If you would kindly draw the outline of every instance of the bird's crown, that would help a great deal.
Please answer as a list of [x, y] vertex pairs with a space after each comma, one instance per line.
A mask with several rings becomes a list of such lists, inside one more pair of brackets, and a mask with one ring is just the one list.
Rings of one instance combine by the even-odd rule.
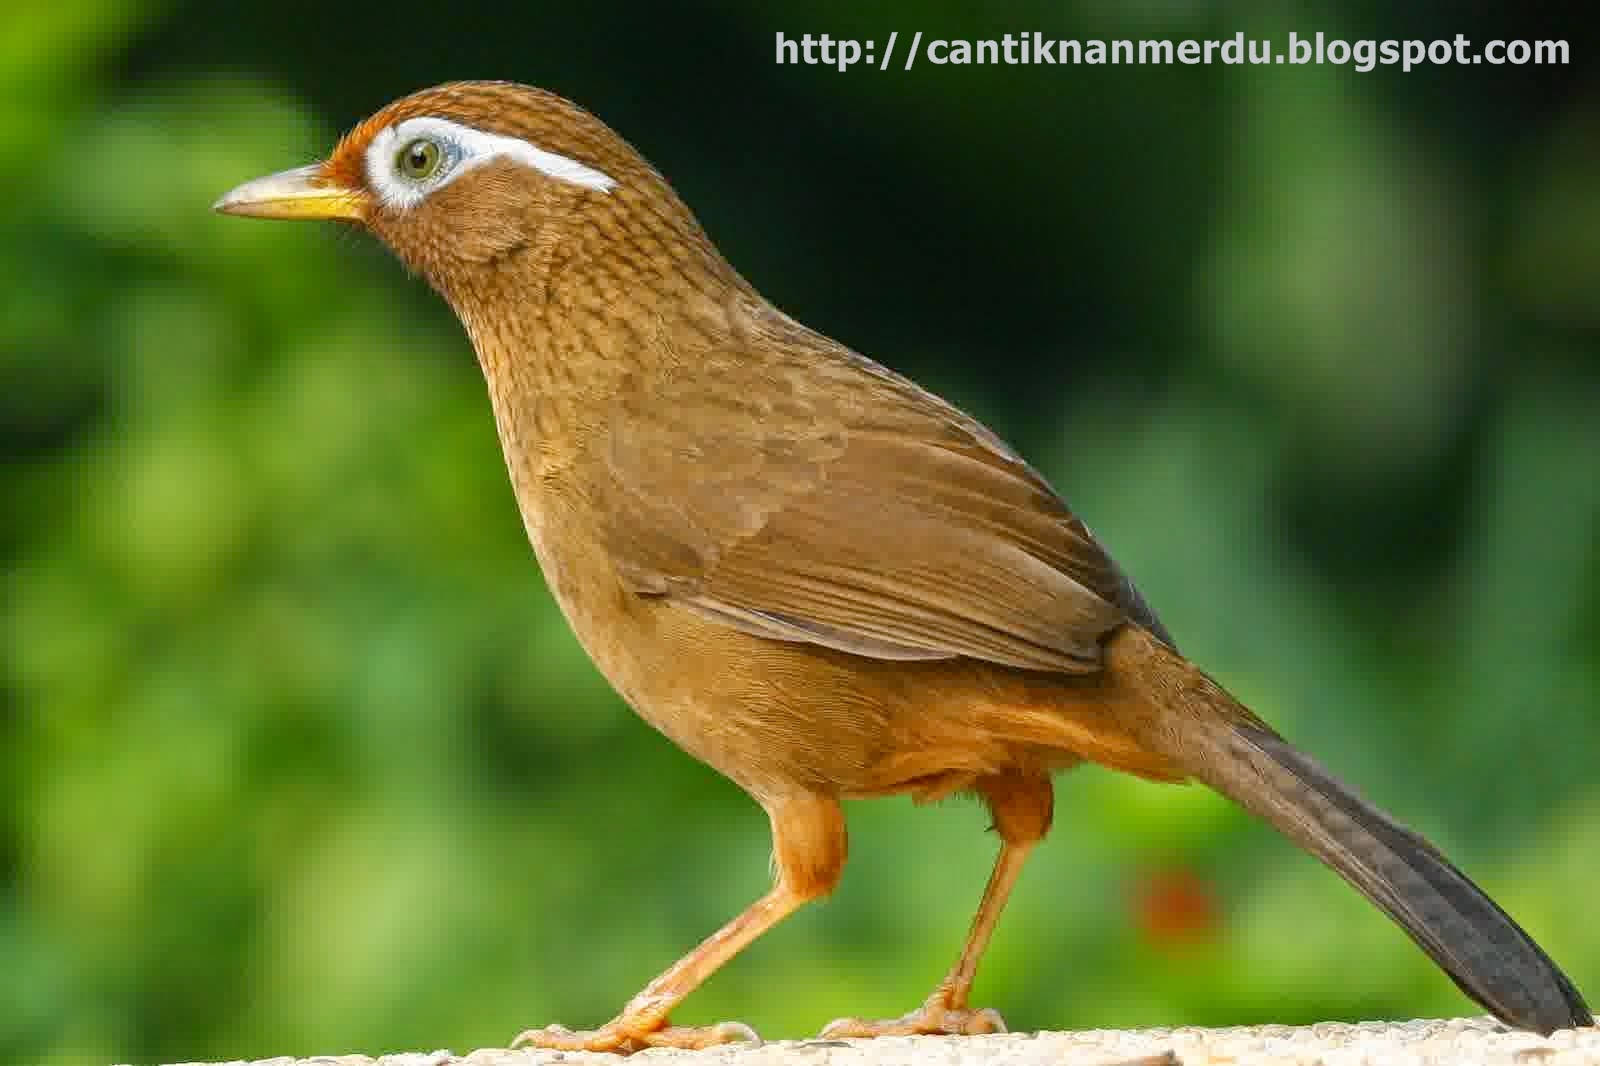
[[455, 82], [419, 91], [385, 106], [346, 134], [321, 168], [329, 184], [363, 190], [383, 207], [405, 209], [475, 167], [500, 158], [519, 163], [554, 180], [606, 193], [644, 164], [623, 140], [594, 116], [554, 93], [507, 81]]

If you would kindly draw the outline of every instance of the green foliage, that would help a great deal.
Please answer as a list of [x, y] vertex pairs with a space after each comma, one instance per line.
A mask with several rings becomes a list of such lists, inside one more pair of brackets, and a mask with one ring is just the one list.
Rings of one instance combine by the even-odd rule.
[[[527, 1024], [602, 1022], [635, 988], [765, 888], [767, 826], [751, 802], [635, 720], [596, 675], [545, 594], [512, 501], [475, 364], [449, 313], [368, 245], [324, 229], [218, 219], [206, 207], [235, 182], [316, 157], [348, 122], [400, 92], [456, 73], [535, 80], [592, 104], [670, 173], [733, 260], [782, 306], [979, 411], [1033, 455], [1129, 567], [1189, 653], [1309, 749], [1440, 842], [1600, 997], [1600, 931], [1583, 896], [1600, 870], [1600, 476], [1600, 369], [1595, 350], [1600, 122], [1571, 95], [1577, 68], [1364, 75], [1334, 68], [949, 69], [901, 75], [772, 66], [773, 32], [1048, 32], [1063, 36], [1205, 36], [1321, 29], [1350, 36], [1531, 36], [1436, 3], [1421, 27], [1253, 16], [1248, 26], [1170, 5], [1126, 16], [1017, 4], [994, 26], [963, 4], [740, 6], [685, 12], [476, 11], [403, 4], [312, 30], [264, 5], [224, 17], [208, 6], [85, 1], [8, 10], [0, 38], [0, 459], [0, 1060], [41, 1063], [242, 1057], [501, 1043]], [[1062, 780], [1057, 829], [1027, 873], [979, 982], [1017, 1027], [1298, 1021], [1462, 1011], [1466, 1003], [1401, 934], [1335, 878], [1214, 796], [1083, 771]], [[687, 1004], [679, 1021], [742, 1017], [770, 1035], [804, 1035], [838, 1014], [900, 1013], [922, 997], [954, 955], [993, 853], [978, 810], [884, 801], [852, 807], [853, 859], [840, 892], [756, 945]], [[1162, 870], [1188, 871], [1212, 904], [1196, 938], [1153, 933], [1143, 893]]]

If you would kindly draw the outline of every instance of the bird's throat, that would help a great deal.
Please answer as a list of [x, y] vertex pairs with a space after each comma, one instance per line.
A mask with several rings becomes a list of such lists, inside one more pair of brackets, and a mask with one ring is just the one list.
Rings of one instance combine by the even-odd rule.
[[558, 440], [580, 441], [597, 428], [596, 412], [606, 412], [624, 387], [636, 392], [659, 374], [672, 374], [730, 343], [735, 306], [761, 300], [696, 229], [692, 234], [671, 234], [672, 243], [645, 240], [620, 246], [615, 240], [592, 243], [581, 238], [548, 246], [533, 243], [506, 258], [465, 287], [439, 287], [467, 329], [494, 404], [497, 425], [504, 445], [545, 450]]

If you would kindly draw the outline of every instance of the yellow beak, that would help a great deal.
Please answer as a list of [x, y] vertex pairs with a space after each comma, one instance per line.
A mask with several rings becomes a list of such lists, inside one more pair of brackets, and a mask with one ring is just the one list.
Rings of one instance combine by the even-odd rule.
[[331, 184], [324, 178], [322, 164], [313, 164], [249, 181], [228, 192], [212, 206], [216, 212], [243, 216], [276, 219], [314, 219], [365, 222], [370, 200], [364, 191]]

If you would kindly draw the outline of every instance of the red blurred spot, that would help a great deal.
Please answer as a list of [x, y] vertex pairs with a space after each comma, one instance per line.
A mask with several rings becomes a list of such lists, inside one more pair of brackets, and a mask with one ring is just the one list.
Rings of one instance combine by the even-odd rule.
[[1135, 882], [1131, 894], [1132, 919], [1142, 935], [1158, 947], [1179, 948], [1210, 939], [1220, 928], [1220, 910], [1214, 892], [1193, 870], [1186, 867], [1173, 867], [1147, 872]]

